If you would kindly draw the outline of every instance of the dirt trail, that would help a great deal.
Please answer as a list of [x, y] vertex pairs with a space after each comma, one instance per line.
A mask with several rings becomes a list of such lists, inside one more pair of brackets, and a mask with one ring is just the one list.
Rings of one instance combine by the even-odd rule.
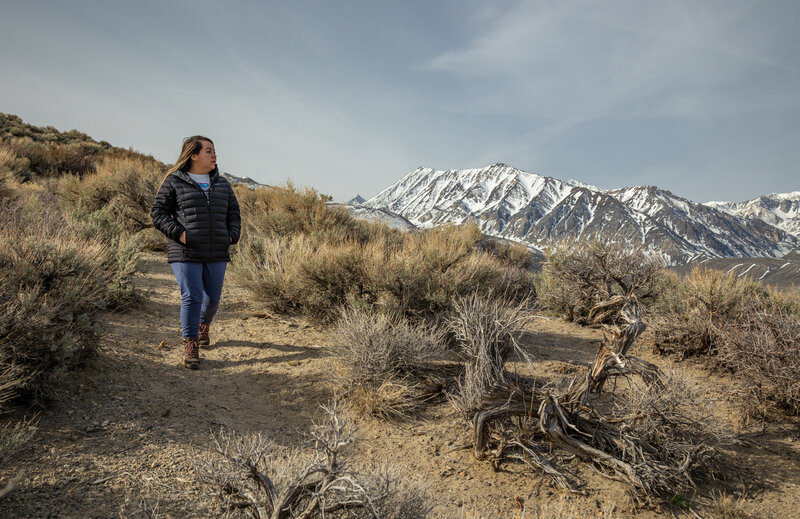
[[[1, 475], [2, 481], [23, 467], [26, 475], [23, 485], [0, 504], [0, 517], [117, 517], [127, 497], [146, 496], [163, 517], [209, 517], [213, 498], [195, 499], [200, 492], [193, 466], [194, 453], [209, 450], [210, 433], [225, 427], [241, 432], [260, 431], [283, 446], [304, 446], [303, 434], [318, 414], [318, 404], [332, 397], [326, 375], [331, 363], [324, 355], [327, 333], [299, 319], [270, 315], [261, 305], [248, 301], [247, 293], [229, 282], [223, 293], [223, 302], [212, 329], [213, 348], [201, 350], [202, 366], [198, 372], [182, 368], [179, 332], [179, 293], [170, 268], [161, 255], [147, 254], [135, 283], [145, 296], [144, 302], [130, 311], [106, 315], [97, 355], [39, 418], [39, 430], [34, 440]], [[568, 510], [562, 517], [622, 516], [655, 517], [655, 511], [636, 511], [626, 495], [624, 487], [581, 469], [581, 476], [588, 482], [589, 498], [576, 498], [548, 486], [546, 479], [513, 467], [497, 474], [459, 446], [467, 440], [463, 427], [445, 402], [419, 418], [398, 424], [356, 417], [358, 440], [351, 453], [356, 463], [388, 461], [399, 466], [407, 478], [426, 485], [437, 504], [434, 517], [518, 517], [520, 501], [529, 503], [527, 517], [535, 517], [533, 503], [541, 505], [549, 516]], [[743, 479], [751, 498], [746, 508], [764, 517], [791, 516], [800, 504], [800, 450], [794, 434], [772, 431], [753, 438], [754, 445], [741, 447], [729, 457], [737, 469], [731, 480]], [[600, 332], [538, 318], [525, 337], [543, 378], [576, 369], [590, 361]], [[697, 377], [711, 386], [709, 393], [722, 395], [726, 382], [697, 371]], [[695, 498], [702, 513], [703, 496]], [[721, 395], [719, 406], [730, 406]]]

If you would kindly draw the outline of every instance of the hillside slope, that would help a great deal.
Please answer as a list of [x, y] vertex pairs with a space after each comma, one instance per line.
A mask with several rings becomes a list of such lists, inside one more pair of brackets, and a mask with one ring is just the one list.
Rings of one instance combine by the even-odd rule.
[[[326, 381], [332, 365], [324, 353], [329, 333], [297, 319], [268, 315], [239, 288], [228, 284], [213, 331], [214, 347], [200, 351], [205, 360], [198, 373], [180, 366], [178, 312], [179, 294], [170, 269], [162, 256], [148, 253], [135, 284], [147, 295], [143, 305], [125, 313], [108, 315], [96, 358], [40, 417], [37, 437], [0, 476], [5, 480], [22, 467], [26, 476], [22, 485], [0, 504], [0, 515], [7, 517], [117, 517], [121, 509], [130, 515], [142, 496], [164, 517], [209, 517], [217, 501], [211, 489], [199, 486], [194, 470], [195, 461], [211, 449], [211, 433], [227, 427], [242, 433], [259, 431], [282, 446], [308, 448], [303, 436], [319, 413], [318, 405], [331, 399], [332, 391]], [[395, 423], [355, 417], [358, 440], [349, 453], [356, 467], [387, 462], [395, 464], [406, 479], [424, 484], [435, 503], [433, 517], [512, 517], [526, 507], [526, 517], [541, 513], [591, 516], [604, 511], [615, 517], [654, 518], [660, 513], [634, 508], [623, 486], [579, 467], [580, 476], [587, 481], [588, 497], [575, 496], [550, 487], [545, 477], [509, 463], [496, 473], [489, 463], [476, 461], [471, 452], [462, 447], [470, 434], [444, 399], [418, 419]], [[774, 517], [789, 517], [800, 505], [800, 490], [793, 482], [800, 479], [800, 449], [794, 433], [777, 428], [760, 431], [727, 455], [729, 479], [746, 481], [746, 509]], [[547, 380], [578, 369], [593, 358], [594, 345], [602, 338], [602, 331], [538, 318], [521, 339], [536, 361], [537, 375]], [[706, 389], [720, 412], [731, 412], [730, 382], [685, 363], [681, 367]], [[712, 504], [707, 489], [692, 498], [693, 507], [704, 517]], [[650, 356], [641, 345], [642, 356], [663, 366], [668, 360]]]

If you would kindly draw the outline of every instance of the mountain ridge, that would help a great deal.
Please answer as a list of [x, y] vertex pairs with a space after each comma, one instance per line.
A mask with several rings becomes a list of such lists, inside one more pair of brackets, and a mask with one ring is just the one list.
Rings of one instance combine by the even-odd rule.
[[638, 186], [610, 189], [599, 189], [575, 180], [566, 181], [521, 170], [500, 162], [487, 167], [456, 170], [438, 170], [421, 166], [361, 205], [396, 213], [420, 227], [475, 221], [485, 233], [541, 248], [556, 240], [568, 238], [598, 238], [623, 240], [661, 256], [667, 264], [681, 264], [700, 259], [746, 256], [780, 257], [797, 247], [800, 241], [796, 235], [757, 218], [745, 218], [727, 211], [683, 198], [656, 186]]

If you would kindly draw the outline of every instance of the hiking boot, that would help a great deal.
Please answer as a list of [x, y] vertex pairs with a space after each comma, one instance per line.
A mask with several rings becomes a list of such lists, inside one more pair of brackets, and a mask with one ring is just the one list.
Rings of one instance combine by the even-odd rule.
[[210, 323], [199, 323], [199, 331], [198, 342], [197, 340], [199, 346], [206, 346], [206, 347], [210, 346], [209, 331], [210, 327]]
[[199, 369], [200, 360], [199, 355], [199, 347], [197, 337], [184, 338], [184, 366], [193, 370]]

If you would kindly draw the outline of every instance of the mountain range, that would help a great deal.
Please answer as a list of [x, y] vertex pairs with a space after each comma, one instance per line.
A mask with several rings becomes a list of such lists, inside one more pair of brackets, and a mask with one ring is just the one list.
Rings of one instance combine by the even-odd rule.
[[605, 190], [573, 180], [565, 181], [525, 171], [500, 163], [479, 169], [441, 170], [419, 167], [374, 197], [364, 202], [351, 201], [351, 205], [396, 213], [419, 227], [473, 221], [487, 234], [524, 243], [539, 250], [558, 239], [591, 238], [622, 240], [661, 257], [669, 265], [678, 265], [719, 258], [746, 257], [780, 258], [800, 246], [800, 192], [763, 196], [747, 202], [694, 202], [655, 186], [640, 186]]

